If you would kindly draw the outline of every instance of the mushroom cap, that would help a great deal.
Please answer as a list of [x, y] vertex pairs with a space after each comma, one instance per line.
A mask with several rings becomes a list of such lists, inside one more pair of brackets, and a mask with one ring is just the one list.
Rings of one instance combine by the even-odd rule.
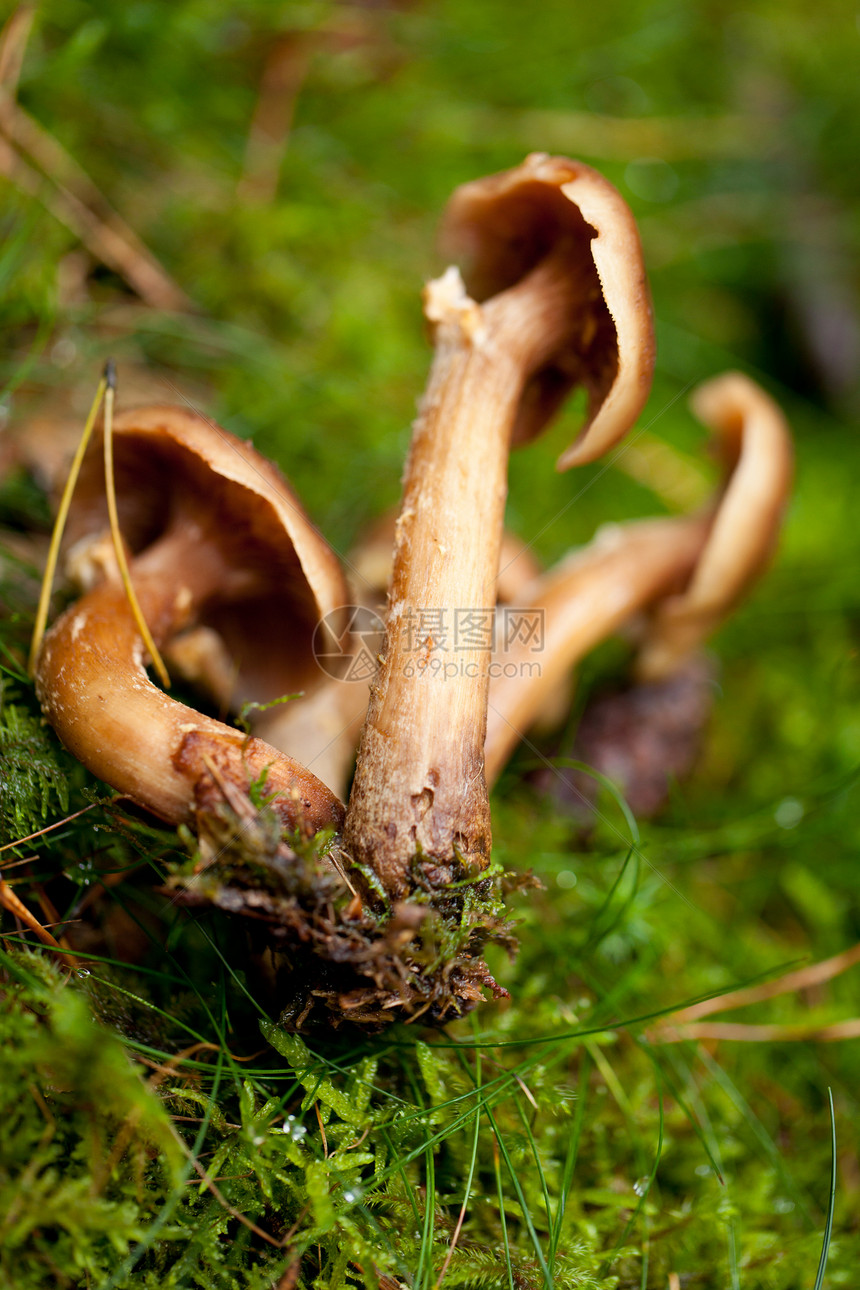
[[761, 387], [740, 372], [729, 372], [700, 385], [691, 396], [691, 407], [699, 419], [717, 434], [728, 480], [718, 500], [708, 539], [685, 591], [666, 600], [655, 613], [637, 662], [637, 671], [644, 680], [659, 679], [669, 674], [719, 626], [764, 568], [773, 553], [792, 482], [793, 454], [790, 433], [781, 411]]
[[442, 236], [444, 250], [462, 262], [464, 285], [478, 303], [515, 285], [550, 253], [562, 251], [568, 271], [582, 280], [582, 298], [575, 324], [556, 356], [528, 381], [514, 426], [513, 443], [524, 444], [539, 434], [573, 386], [583, 385], [587, 395], [587, 418], [578, 436], [557, 462], [561, 470], [599, 458], [620, 439], [641, 412], [650, 391], [655, 352], [651, 306], [638, 233], [631, 212], [617, 190], [593, 168], [576, 161], [535, 152], [515, 169], [465, 184], [455, 191], [444, 216]]
[[[120, 528], [134, 556], [150, 547], [177, 525], [185, 525], [191, 535], [185, 560], [193, 562], [197, 545], [223, 561], [224, 575], [218, 590], [196, 609], [191, 626], [212, 628], [224, 642], [237, 672], [233, 703], [249, 698], [262, 701], [318, 684], [323, 678], [313, 659], [312, 636], [319, 621], [347, 604], [350, 596], [337, 557], [312, 523], [295, 494], [278, 469], [251, 446], [195, 412], [181, 407], [154, 405], [121, 412], [114, 420], [114, 461]], [[102, 534], [108, 521], [99, 443], [85, 458], [68, 528], [69, 543]], [[174, 570], [178, 582], [184, 570]]]

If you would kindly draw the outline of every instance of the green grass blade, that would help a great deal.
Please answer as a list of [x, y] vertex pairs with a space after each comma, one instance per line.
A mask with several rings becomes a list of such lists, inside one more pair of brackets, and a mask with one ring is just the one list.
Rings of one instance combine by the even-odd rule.
[[551, 1271], [553, 1271], [561, 1234], [568, 1198], [572, 1187], [585, 1117], [586, 1096], [591, 1063], [587, 1051], [583, 1049], [581, 1060], [578, 1086], [576, 1114], [564, 1164], [555, 1222], [552, 1228], [548, 1262]]
[[492, 1110], [487, 1106], [487, 1115], [494, 1135], [514, 1188], [529, 1235], [544, 1278], [545, 1290], [553, 1290], [554, 1280], [547, 1264], [519, 1178]]
[[832, 1234], [835, 1206], [837, 1182], [837, 1158], [836, 1125], [832, 1088], [828, 1088], [828, 1094], [831, 1125], [831, 1174], [828, 1207], [821, 1253], [816, 1278], [814, 1285], [814, 1290], [822, 1290]]

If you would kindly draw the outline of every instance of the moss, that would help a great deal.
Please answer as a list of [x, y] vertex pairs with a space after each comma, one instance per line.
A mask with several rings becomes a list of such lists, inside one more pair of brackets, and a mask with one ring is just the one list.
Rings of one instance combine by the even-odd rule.
[[55, 741], [51, 740], [45, 728], [44, 721], [19, 704], [6, 700], [0, 690], [0, 825], [6, 837], [22, 836], [41, 828], [49, 814], [68, 809], [69, 791], [65, 770], [57, 753]]

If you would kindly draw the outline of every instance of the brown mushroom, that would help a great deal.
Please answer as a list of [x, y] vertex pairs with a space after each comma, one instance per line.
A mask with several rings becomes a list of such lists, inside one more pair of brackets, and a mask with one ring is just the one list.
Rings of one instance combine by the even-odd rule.
[[780, 409], [759, 385], [739, 372], [729, 372], [703, 384], [692, 394], [691, 405], [698, 418], [719, 436], [721, 451], [731, 473], [712, 525], [707, 544], [689, 583], [679, 595], [667, 598], [656, 609], [637, 661], [637, 673], [644, 681], [667, 676], [719, 626], [763, 570], [773, 552], [791, 485], [793, 456], [790, 433]]
[[[349, 595], [337, 560], [276, 468], [250, 446], [197, 414], [180, 408], [155, 406], [125, 412], [114, 421], [115, 469], [121, 531], [132, 554], [130, 569], [136, 595], [158, 649], [188, 628], [215, 633], [235, 666], [234, 704], [277, 698], [288, 675], [295, 691], [319, 683], [310, 643], [318, 622], [345, 604]], [[133, 800], [169, 822], [189, 822], [225, 781], [243, 788], [266, 773], [265, 786], [284, 825], [309, 833], [341, 823], [343, 807], [334, 795], [298, 760], [169, 698], [147, 680], [144, 647], [104, 535], [107, 513], [100, 458], [97, 450], [86, 457], [68, 531], [79, 570], [88, 571], [93, 586], [59, 618], [44, 641], [37, 661], [36, 686], [44, 710], [65, 745], [92, 771]]]
[[534, 584], [519, 613], [541, 615], [542, 637], [537, 651], [533, 640], [519, 639], [496, 655], [491, 683], [485, 761], [488, 782], [492, 783], [541, 709], [545, 696], [593, 646], [645, 610], [649, 612], [635, 670], [640, 679], [652, 681], [670, 676], [721, 622], [764, 566], [774, 547], [791, 482], [792, 452], [789, 430], [777, 406], [753, 381], [733, 372], [699, 386], [691, 401], [695, 413], [716, 433], [726, 479], [714, 503], [698, 516], [670, 518], [608, 526], [589, 545], [567, 558]]
[[457, 676], [446, 672], [449, 621], [456, 611], [493, 613], [502, 532], [509, 447], [536, 436], [573, 386], [582, 384], [588, 396], [587, 424], [559, 464], [563, 467], [586, 462], [602, 454], [625, 433], [647, 398], [653, 362], [653, 341], [647, 291], [636, 227], [622, 198], [604, 178], [581, 163], [534, 153], [517, 169], [464, 186], [453, 196], [446, 222], [447, 234], [466, 262], [465, 282], [454, 267], [425, 288], [425, 313], [433, 328], [436, 355], [407, 460], [380, 674], [374, 684], [346, 821], [344, 844], [349, 856], [374, 870], [386, 891], [397, 896], [409, 890], [411, 865], [419, 855], [434, 886], [463, 869], [483, 869], [489, 862], [491, 838], [483, 759], [488, 679], [484, 641], [459, 650]]

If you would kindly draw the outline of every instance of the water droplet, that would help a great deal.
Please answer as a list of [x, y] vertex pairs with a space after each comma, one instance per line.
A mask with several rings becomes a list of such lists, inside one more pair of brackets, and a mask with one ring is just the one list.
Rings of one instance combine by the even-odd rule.
[[344, 1190], [343, 1196], [345, 1201], [349, 1204], [353, 1204], [361, 1199], [363, 1195], [363, 1190], [359, 1187], [355, 1186]]
[[81, 885], [89, 885], [93, 880], [95, 872], [95, 868], [91, 859], [84, 859], [79, 862], [77, 866], [77, 874], [78, 880]]
[[633, 1189], [636, 1195], [643, 1198], [648, 1192], [650, 1185], [650, 1178], [645, 1176], [636, 1180], [633, 1185]]
[[85, 968], [76, 969], [75, 975], [79, 978], [85, 978], [90, 976], [91, 974], [90, 970]]
[[565, 869], [558, 872], [556, 876], [556, 882], [558, 887], [564, 890], [573, 889], [577, 883], [577, 876], [575, 872], [569, 869]]
[[254, 1146], [258, 1146], [262, 1145], [266, 1139], [260, 1135], [255, 1135], [252, 1140]]
[[711, 1166], [706, 1164], [700, 1164], [695, 1169], [696, 1176], [705, 1177], [710, 1175], [712, 1171]]
[[306, 1135], [307, 1131], [306, 1126], [298, 1121], [294, 1115], [289, 1115], [286, 1119], [283, 1126], [283, 1132], [289, 1135], [294, 1142], [299, 1142]]
[[777, 806], [774, 811], [774, 819], [779, 827], [787, 830], [796, 827], [802, 819], [805, 813], [804, 805], [795, 797], [785, 797]]
[[791, 1212], [795, 1207], [795, 1202], [783, 1197], [778, 1197], [774, 1202], [774, 1209], [776, 1213], [783, 1214]]

